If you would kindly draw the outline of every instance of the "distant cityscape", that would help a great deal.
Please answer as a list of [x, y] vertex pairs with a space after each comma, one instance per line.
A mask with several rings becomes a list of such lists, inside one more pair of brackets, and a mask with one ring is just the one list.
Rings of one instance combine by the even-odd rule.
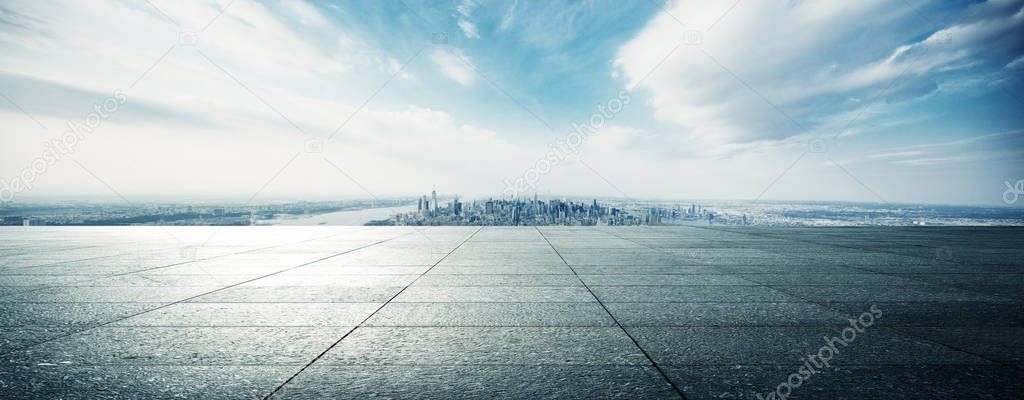
[[[677, 205], [672, 207], [646, 206], [637, 203], [615, 204], [602, 204], [596, 199], [589, 200], [539, 199], [536, 194], [530, 199], [523, 198], [474, 200], [465, 202], [456, 197], [446, 201], [439, 200], [436, 191], [418, 198], [416, 211], [396, 215], [386, 220], [374, 221], [372, 225], [391, 225], [434, 226], [438, 225], [461, 226], [539, 226], [654, 225], [704, 221], [713, 222], [716, 217], [715, 213], [699, 205], [692, 204], [687, 207]], [[733, 224], [747, 224], [745, 215], [738, 220], [721, 222]]]
[[0, 203], [0, 225], [14, 226], [37, 225], [80, 226], [164, 225], [191, 226], [295, 225], [500, 226], [694, 225], [826, 226], [932, 226], [1024, 226], [1024, 207], [968, 206], [837, 202], [811, 202], [695, 200], [689, 201], [533, 196], [513, 198], [481, 198], [465, 200], [455, 195], [443, 195], [434, 192], [417, 197], [327, 201], [299, 201], [252, 204], [201, 202], [187, 204], [177, 203]]

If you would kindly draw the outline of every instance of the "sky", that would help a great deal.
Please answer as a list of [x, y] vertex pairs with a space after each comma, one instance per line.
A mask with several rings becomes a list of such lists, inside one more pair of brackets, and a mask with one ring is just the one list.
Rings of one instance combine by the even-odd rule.
[[128, 201], [215, 199], [251, 202], [407, 196], [436, 191], [466, 197], [533, 195], [676, 199], [800, 200], [1006, 205], [1004, 194], [1024, 178], [1024, 0], [960, 1], [899, 0], [817, 1], [518, 1], [464, 0], [452, 1], [54, 0], [0, 1], [0, 193], [5, 201], [108, 199]]

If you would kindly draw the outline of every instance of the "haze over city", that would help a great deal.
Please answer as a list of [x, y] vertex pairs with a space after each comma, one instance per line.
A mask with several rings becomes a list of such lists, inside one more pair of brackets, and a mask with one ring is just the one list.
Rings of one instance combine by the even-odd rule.
[[[254, 2], [240, 1], [161, 1], [5, 1], [0, 9], [0, 122], [4, 127], [0, 158], [0, 177], [8, 186], [36, 164], [28, 187], [15, 191], [13, 201], [77, 199], [168, 200], [211, 198], [241, 201], [318, 200], [418, 195], [433, 190], [470, 197], [501, 196], [517, 185], [528, 197], [531, 193], [628, 198], [810, 200], [1006, 205], [1003, 194], [1024, 176], [1024, 124], [1020, 112], [1024, 47], [1024, 12], [1020, 1], [691, 2], [521, 1]], [[59, 150], [52, 142], [77, 129], [75, 145]]]

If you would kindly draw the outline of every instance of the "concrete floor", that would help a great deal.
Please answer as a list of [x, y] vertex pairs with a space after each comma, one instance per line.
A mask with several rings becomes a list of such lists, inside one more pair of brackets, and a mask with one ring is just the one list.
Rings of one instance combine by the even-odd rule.
[[1024, 387], [1024, 230], [1007, 228], [702, 228], [690, 227], [588, 228], [204, 227], [20, 228], [0, 229], [0, 398], [21, 398], [460, 398], [913, 399], [1018, 399]]

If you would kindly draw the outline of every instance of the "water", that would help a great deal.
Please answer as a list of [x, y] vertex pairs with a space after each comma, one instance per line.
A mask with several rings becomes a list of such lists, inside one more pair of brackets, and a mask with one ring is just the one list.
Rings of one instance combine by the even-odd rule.
[[261, 224], [276, 225], [306, 226], [315, 225], [333, 225], [340, 226], [363, 225], [370, 221], [388, 219], [396, 214], [410, 212], [416, 210], [416, 205], [411, 205], [407, 206], [373, 208], [358, 210], [350, 210], [327, 213], [310, 216], [304, 216], [297, 218], [277, 218], [260, 222]]

